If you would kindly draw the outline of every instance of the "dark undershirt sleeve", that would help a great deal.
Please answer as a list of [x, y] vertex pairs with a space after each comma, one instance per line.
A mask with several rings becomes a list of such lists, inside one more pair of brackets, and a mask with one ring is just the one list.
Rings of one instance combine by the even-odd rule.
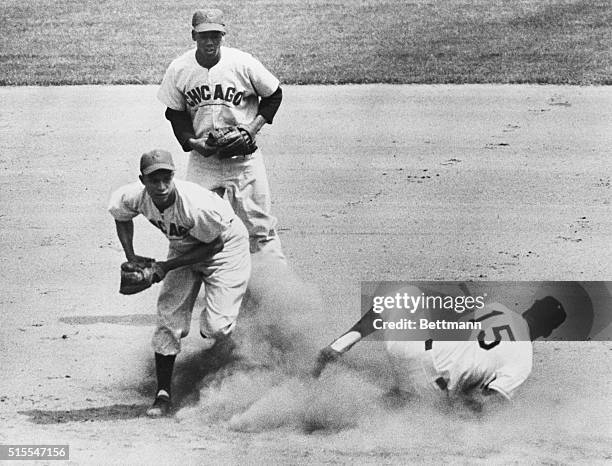
[[166, 119], [170, 120], [175, 137], [185, 152], [191, 151], [191, 148], [188, 142], [188, 139], [195, 138], [195, 134], [189, 113], [184, 111], [178, 111], [167, 107], [165, 114]]
[[267, 97], [260, 100], [258, 111], [258, 115], [260, 115], [264, 117], [268, 124], [272, 124], [275, 115], [281, 103], [282, 99], [282, 90], [280, 85], [275, 92], [271, 95]]

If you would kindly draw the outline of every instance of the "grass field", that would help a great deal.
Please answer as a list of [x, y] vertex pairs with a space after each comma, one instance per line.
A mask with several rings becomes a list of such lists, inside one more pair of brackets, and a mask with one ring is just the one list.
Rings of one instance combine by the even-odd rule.
[[[385, 1], [349, 0], [341, 1], [317, 0], [240, 0], [215, 4], [226, 11], [229, 28], [227, 44], [252, 52], [286, 84], [384, 83], [497, 83], [612, 84], [612, 3], [608, 0], [447, 0]], [[190, 16], [200, 3], [159, 0], [144, 2], [113, 0], [47, 0], [37, 1], [5, 0], [0, 7], [3, 31], [0, 46], [0, 85], [39, 85], [123, 83], [158, 83], [171, 59], [191, 45]]]

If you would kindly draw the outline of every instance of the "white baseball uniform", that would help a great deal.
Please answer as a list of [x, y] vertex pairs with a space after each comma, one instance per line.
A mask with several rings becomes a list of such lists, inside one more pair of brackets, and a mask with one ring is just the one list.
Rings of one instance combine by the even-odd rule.
[[474, 338], [467, 341], [434, 341], [427, 345], [422, 341], [385, 341], [385, 347], [395, 372], [400, 389], [408, 392], [424, 394], [441, 393], [447, 390], [451, 393], [470, 387], [490, 388], [510, 400], [513, 393], [528, 377], [532, 368], [532, 344], [529, 338], [529, 328], [522, 316], [497, 303], [490, 303], [470, 317], [483, 322], [484, 334], [478, 336], [481, 331], [475, 330]]
[[[209, 69], [198, 64], [195, 57], [195, 48], [186, 52], [171, 62], [166, 72], [158, 92], [158, 99], [169, 108], [178, 111], [187, 111], [191, 117], [196, 138], [206, 137], [212, 130], [224, 127], [250, 123], [258, 113], [259, 97], [269, 97], [279, 88], [279, 80], [251, 55], [233, 48], [222, 46], [219, 62]], [[247, 228], [251, 239], [251, 252], [266, 251], [284, 260], [276, 228], [277, 219], [270, 214], [271, 204], [269, 185], [261, 152], [257, 151], [245, 157], [236, 157], [222, 160], [215, 156], [204, 157], [196, 151], [191, 151], [187, 171], [187, 178], [211, 190], [224, 189], [232, 206]]]
[[109, 205], [109, 212], [118, 221], [127, 221], [141, 214], [164, 233], [169, 241], [168, 259], [185, 253], [198, 244], [212, 242], [220, 236], [224, 243], [223, 249], [205, 262], [178, 268], [167, 273], [162, 283], [157, 306], [158, 324], [153, 337], [154, 352], [164, 355], [177, 354], [180, 350], [180, 340], [189, 333], [192, 311], [202, 283], [205, 283], [205, 306], [200, 317], [200, 331], [205, 335], [228, 334], [235, 326], [240, 307], [249, 279], [251, 265], [247, 230], [226, 200], [194, 183], [174, 179], [176, 190], [176, 201], [162, 213], [157, 208], [141, 183], [137, 182], [123, 186], [113, 193]]

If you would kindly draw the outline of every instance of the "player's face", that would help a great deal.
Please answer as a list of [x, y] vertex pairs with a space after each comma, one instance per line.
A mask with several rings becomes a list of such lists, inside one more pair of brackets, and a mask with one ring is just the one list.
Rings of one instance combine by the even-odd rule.
[[214, 31], [209, 31], [205, 32], [201, 32], [197, 33], [193, 32], [193, 38], [196, 42], [199, 53], [205, 57], [210, 58], [217, 57], [220, 52], [220, 47], [222, 42], [223, 34], [222, 32]]
[[174, 172], [169, 170], [158, 170], [147, 175], [142, 175], [140, 178], [145, 187], [145, 189], [156, 205], [167, 205], [172, 201], [172, 197], [174, 194], [174, 184], [173, 182]]

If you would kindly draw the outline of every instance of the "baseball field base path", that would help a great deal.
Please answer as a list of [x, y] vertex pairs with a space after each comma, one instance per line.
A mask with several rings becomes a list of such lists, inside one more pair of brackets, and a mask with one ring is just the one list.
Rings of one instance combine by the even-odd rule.
[[[484, 420], [467, 420], [439, 413], [367, 411], [390, 378], [378, 369], [381, 355], [376, 345], [365, 345], [350, 352], [356, 373], [340, 374], [321, 393], [342, 394], [347, 384], [355, 389], [339, 408], [329, 397], [314, 406], [338, 416], [340, 431], [305, 434], [298, 424], [270, 431], [271, 422], [258, 424], [264, 432], [247, 433], [230, 430], [224, 416], [210, 417], [221, 405], [230, 409], [237, 393], [259, 380], [244, 374], [209, 399], [206, 410], [196, 404], [169, 425], [140, 417], [150, 402], [150, 343], [156, 290], [129, 299], [118, 294], [118, 267], [123, 259], [106, 206], [112, 190], [135, 179], [139, 154], [154, 147], [172, 150], [182, 175], [185, 161], [155, 96], [157, 86], [0, 87], [3, 109], [0, 115], [1, 255], [2, 269], [0, 350], [0, 439], [1, 443], [71, 443], [71, 458], [80, 463], [172, 461], [179, 452], [187, 463], [265, 459], [275, 462], [400, 462], [463, 459], [467, 462], [603, 462], [609, 460], [610, 346], [608, 342], [537, 344], [533, 376], [515, 411]], [[287, 300], [284, 312], [300, 309], [305, 324], [316, 321], [320, 329], [307, 335], [313, 350], [344, 330], [358, 316], [360, 280], [609, 280], [612, 262], [611, 183], [612, 94], [609, 87], [524, 86], [284, 86], [285, 98], [273, 125], [265, 127], [257, 140], [266, 160], [283, 247], [294, 270], [320, 297], [321, 306], [302, 308]], [[136, 249], [153, 256], [164, 255], [166, 241], [153, 227], [137, 224]], [[186, 354], [197, 354], [198, 339], [187, 337]], [[479, 422], [487, 422], [494, 434], [484, 434]], [[271, 409], [282, 413], [281, 394]], [[361, 421], [367, 414], [375, 430]]]

